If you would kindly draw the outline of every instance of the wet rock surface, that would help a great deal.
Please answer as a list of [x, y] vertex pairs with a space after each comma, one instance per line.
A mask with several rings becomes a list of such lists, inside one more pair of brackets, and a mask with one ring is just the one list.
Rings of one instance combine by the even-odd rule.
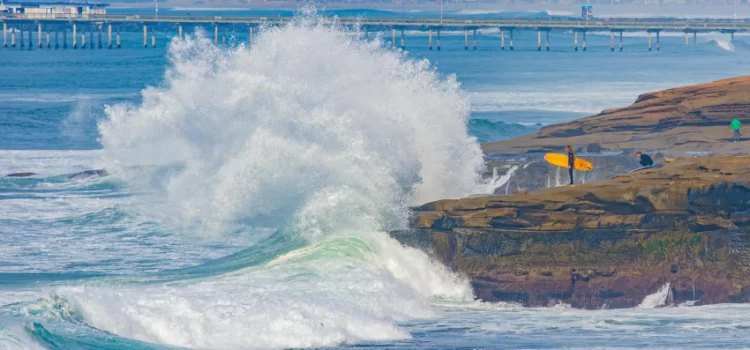
[[470, 278], [477, 297], [483, 300], [517, 302], [530, 306], [544, 306], [562, 301], [578, 308], [635, 307], [649, 294], [670, 283], [672, 303], [689, 302], [704, 304], [750, 301], [750, 158], [742, 156], [721, 157], [700, 157], [672, 160], [659, 169], [651, 169], [586, 184], [542, 189], [531, 192], [520, 191], [509, 195], [481, 196], [435, 201], [414, 209], [410, 230], [391, 233], [404, 244], [421, 248], [454, 270]]

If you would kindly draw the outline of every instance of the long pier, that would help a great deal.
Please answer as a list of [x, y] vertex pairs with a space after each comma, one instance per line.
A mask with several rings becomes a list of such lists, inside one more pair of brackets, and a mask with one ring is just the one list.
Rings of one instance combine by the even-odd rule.
[[[504, 51], [508, 34], [508, 50], [514, 50], [514, 31], [537, 31], [537, 49], [542, 52], [544, 36], [544, 48], [550, 51], [550, 31], [572, 31], [574, 51], [579, 51], [579, 36], [582, 51], [586, 51], [586, 33], [592, 31], [609, 31], [611, 36], [611, 52], [616, 50], [615, 36], [619, 37], [619, 51], [623, 50], [623, 32], [647, 32], [648, 50], [652, 51], [655, 37], [656, 50], [660, 49], [660, 32], [681, 32], [685, 34], [685, 45], [689, 45], [691, 34], [695, 43], [699, 33], [716, 32], [728, 34], [733, 40], [735, 32], [750, 32], [750, 21], [694, 20], [682, 19], [653, 21], [649, 20], [617, 19], [582, 20], [574, 19], [527, 20], [511, 19], [406, 18], [336, 17], [335, 21], [344, 26], [354, 28], [366, 37], [372, 31], [391, 31], [393, 47], [397, 46], [397, 31], [400, 36], [400, 47], [405, 48], [405, 30], [427, 31], [429, 49], [433, 49], [433, 33], [436, 38], [436, 49], [441, 50], [440, 36], [442, 31], [462, 30], [464, 34], [464, 49], [469, 50], [469, 32], [473, 38], [473, 49], [477, 48], [476, 33], [479, 29], [496, 28], [500, 30], [500, 46]], [[20, 32], [19, 47], [53, 48], [50, 34], [54, 32], [54, 48], [68, 48], [68, 32], [72, 33], [72, 48], [78, 48], [80, 35], [80, 47], [87, 48], [86, 31], [89, 35], [89, 48], [121, 48], [120, 32], [143, 32], [143, 47], [156, 47], [156, 31], [177, 33], [182, 38], [184, 27], [213, 27], [214, 42], [219, 44], [219, 32], [246, 30], [251, 43], [254, 30], [260, 27], [283, 25], [291, 21], [293, 17], [231, 16], [168, 16], [146, 15], [91, 15], [84, 17], [71, 17], [56, 15], [24, 16], [1, 14], [3, 48], [16, 47], [16, 32]], [[107, 44], [102, 44], [102, 33], [106, 28]], [[33, 44], [32, 32], [36, 32], [37, 43]], [[95, 31], [98, 35], [96, 44], [94, 36]], [[116, 36], [113, 42], [113, 29]], [[152, 39], [149, 44], [149, 31]]]

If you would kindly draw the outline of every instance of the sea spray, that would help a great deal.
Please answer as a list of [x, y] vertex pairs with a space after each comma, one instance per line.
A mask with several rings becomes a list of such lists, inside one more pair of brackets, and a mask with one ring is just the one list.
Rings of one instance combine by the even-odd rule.
[[[249, 220], [267, 215], [284, 220], [323, 202], [340, 203], [331, 196], [361, 196], [353, 201], [377, 222], [401, 221], [404, 206], [441, 198], [466, 195], [476, 190], [477, 175], [483, 164], [479, 145], [467, 134], [468, 100], [452, 76], [441, 78], [426, 60], [409, 60], [403, 53], [384, 48], [381, 41], [367, 42], [352, 39], [345, 31], [318, 18], [297, 18], [292, 24], [260, 33], [251, 50], [244, 46], [224, 50], [212, 45], [202, 34], [172, 43], [169, 50], [170, 65], [161, 86], [144, 89], [141, 106], [113, 105], [106, 109], [109, 120], [100, 124], [101, 141], [112, 167], [118, 167], [127, 181], [168, 199], [160, 209], [183, 222]], [[156, 180], [139, 172], [145, 166], [168, 168]]]
[[642, 302], [638, 306], [638, 308], [653, 308], [665, 306], [668, 302], [671, 294], [670, 283], [668, 282], [661, 287], [658, 291], [652, 294], [647, 295]]
[[426, 60], [409, 60], [403, 52], [386, 49], [381, 41], [367, 42], [357, 40], [346, 31], [319, 18], [307, 16], [282, 27], [262, 30], [251, 49], [242, 45], [222, 50], [201, 34], [171, 43], [169, 50], [170, 65], [161, 86], [145, 88], [141, 106], [116, 105], [107, 107], [108, 120], [99, 125], [107, 166], [143, 198], [137, 214], [219, 235], [231, 224], [275, 226], [285, 234], [307, 242], [303, 248], [278, 248], [278, 256], [267, 262], [169, 284], [64, 287], [56, 292], [75, 306], [90, 325], [115, 334], [144, 341], [196, 348], [260, 348], [311, 347], [408, 338], [395, 322], [437, 315], [427, 302], [431, 296], [468, 302], [473, 298], [469, 282], [430, 260], [424, 252], [401, 246], [384, 232], [405, 226], [408, 206], [439, 198], [462, 196], [485, 189], [476, 183], [484, 163], [479, 146], [467, 133], [468, 101], [454, 77], [440, 77]]

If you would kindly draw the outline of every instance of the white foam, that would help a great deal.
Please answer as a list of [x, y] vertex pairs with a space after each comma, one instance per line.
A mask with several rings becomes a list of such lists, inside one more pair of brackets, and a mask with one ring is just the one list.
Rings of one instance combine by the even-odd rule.
[[[497, 175], [497, 168], [493, 168], [493, 177], [489, 182], [486, 188], [486, 193], [491, 194], [495, 193], [496, 190], [507, 184], [519, 167], [515, 165], [510, 167], [504, 175], [500, 176]], [[506, 187], [506, 194], [508, 194], [508, 190]]]
[[42, 92], [30, 90], [21, 90], [16, 92], [0, 92], [0, 102], [23, 102], [46, 103], [68, 103], [82, 101], [93, 101], [117, 98], [132, 97], [135, 95], [131, 93], [66, 93], [56, 93]]
[[4, 176], [11, 173], [24, 172], [31, 172], [39, 174], [39, 176], [52, 176], [76, 172], [93, 169], [97, 169], [103, 165], [100, 160], [102, 153], [100, 150], [85, 151], [57, 151], [45, 150], [41, 151], [33, 150], [0, 150], [0, 167], [3, 171], [0, 176]]
[[700, 42], [704, 43], [706, 42], [715, 44], [719, 48], [725, 51], [730, 52], [735, 52], [735, 47], [731, 40], [730, 36], [728, 34], [712, 33], [708, 33], [710, 34], [705, 34], [698, 37]]
[[[203, 281], [165, 285], [109, 288], [99, 287], [60, 287], [56, 293], [70, 301], [81, 311], [86, 322], [96, 327], [126, 337], [156, 343], [195, 348], [221, 348], [226, 349], [316, 347], [358, 343], [364, 340], [383, 341], [409, 338], [410, 334], [397, 326], [397, 322], [418, 318], [433, 318], [437, 316], [428, 303], [427, 297], [436, 294], [465, 300], [471, 296], [468, 282], [456, 280], [451, 274], [437, 270], [422, 251], [402, 247], [382, 234], [374, 234], [368, 240], [376, 249], [370, 252], [362, 245], [356, 253], [360, 258], [345, 257], [332, 258], [337, 251], [328, 249], [331, 245], [322, 245], [295, 259], [261, 268], [253, 268]], [[356, 240], [350, 244], [357, 246]]]
[[21, 324], [0, 322], [0, 349], [15, 350], [40, 350], [46, 349], [32, 339]]
[[[102, 143], [113, 170], [124, 165], [182, 165], [185, 169], [169, 173], [156, 190], [168, 198], [173, 216], [186, 221], [223, 221], [273, 214], [289, 218], [316, 195], [351, 192], [362, 196], [360, 205], [375, 205], [382, 214], [394, 215], [394, 200], [421, 203], [438, 198], [464, 195], [473, 191], [478, 169], [482, 167], [482, 154], [476, 142], [467, 135], [468, 101], [453, 78], [441, 80], [427, 61], [408, 60], [403, 54], [383, 48], [381, 42], [363, 42], [349, 38], [348, 33], [322, 25], [298, 22], [287, 27], [269, 30], [259, 37], [251, 51], [242, 46], [224, 51], [210, 44], [210, 39], [201, 36], [174, 43], [170, 48], [170, 66], [163, 88], [147, 88], [143, 94], [144, 103], [136, 108], [120, 105], [107, 107], [108, 121], [100, 125]], [[125, 174], [129, 181], [144, 175]]]
[[92, 326], [127, 337], [170, 345], [200, 348], [274, 348], [323, 346], [408, 338], [397, 322], [436, 315], [428, 300], [435, 297], [464, 301], [473, 299], [468, 282], [429, 259], [424, 252], [402, 246], [383, 232], [405, 226], [408, 205], [439, 198], [461, 196], [483, 189], [476, 183], [483, 163], [480, 147], [467, 131], [468, 101], [453, 76], [443, 80], [426, 61], [409, 60], [404, 54], [384, 47], [381, 41], [364, 42], [321, 19], [307, 16], [283, 27], [262, 30], [252, 48], [220, 49], [200, 34], [169, 45], [170, 65], [163, 84], [144, 90], [142, 106], [114, 105], [105, 109], [109, 119], [99, 125], [107, 167], [138, 193], [143, 193], [140, 214], [220, 236], [226, 223], [267, 221], [309, 241], [309, 246], [274, 259], [271, 263], [201, 280], [164, 285], [79, 287], [61, 288], [56, 293], [73, 302]]
[[638, 308], [654, 308], [664, 306], [666, 305], [671, 292], [670, 283], [666, 283], [656, 292], [652, 294], [646, 296], [642, 302], [638, 306]]

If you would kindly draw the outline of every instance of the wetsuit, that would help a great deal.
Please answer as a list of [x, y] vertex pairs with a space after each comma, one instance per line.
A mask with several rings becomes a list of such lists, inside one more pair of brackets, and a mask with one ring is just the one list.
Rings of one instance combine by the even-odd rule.
[[574, 154], [569, 152], [568, 155], [568, 164], [569, 170], [570, 182], [571, 186], [574, 182], [574, 178], [573, 175], [575, 160], [575, 156]]
[[654, 163], [651, 157], [645, 154], [641, 154], [640, 159], [640, 164], [645, 167], [649, 166], [653, 166]]

